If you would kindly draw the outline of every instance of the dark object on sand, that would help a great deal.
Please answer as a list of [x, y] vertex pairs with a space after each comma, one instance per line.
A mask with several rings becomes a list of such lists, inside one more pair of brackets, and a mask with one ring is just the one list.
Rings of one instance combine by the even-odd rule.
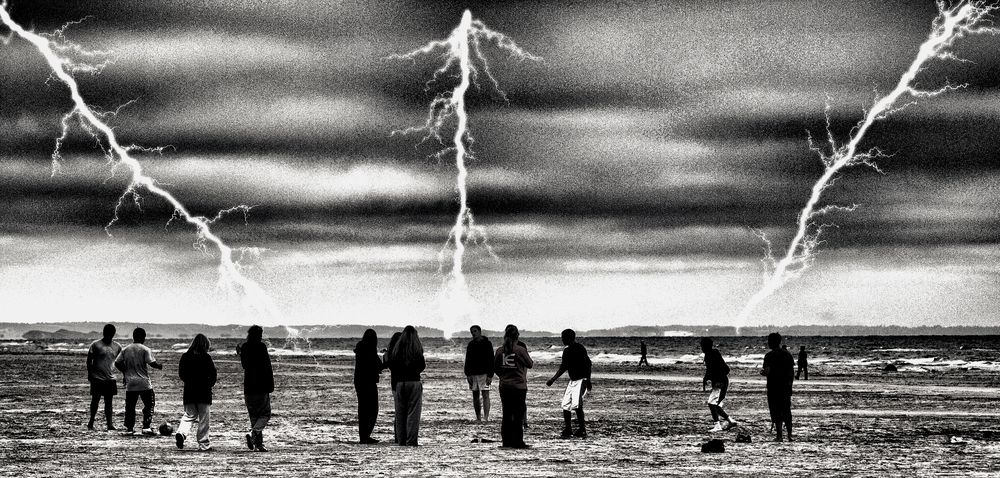
[[713, 439], [701, 445], [701, 449], [702, 453], [721, 453], [725, 452], [724, 441], [719, 439]]
[[752, 442], [750, 433], [744, 428], [740, 428], [734, 440], [738, 443], [748, 443]]
[[470, 443], [494, 443], [495, 441], [491, 439], [486, 438], [482, 438], [476, 437], [478, 438], [473, 438]]
[[163, 422], [158, 429], [160, 436], [168, 436], [173, 435], [174, 429], [168, 422]]
[[893, 364], [890, 363], [885, 366], [883, 370], [885, 372], [897, 372], [897, 367]]

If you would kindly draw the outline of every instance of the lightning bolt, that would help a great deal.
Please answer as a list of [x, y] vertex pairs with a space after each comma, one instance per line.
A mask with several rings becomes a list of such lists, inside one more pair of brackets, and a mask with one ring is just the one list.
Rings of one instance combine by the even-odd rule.
[[[915, 59], [901, 77], [893, 90], [876, 101], [864, 118], [853, 129], [846, 144], [839, 144], [830, 130], [829, 103], [826, 108], [828, 153], [818, 146], [809, 137], [810, 148], [817, 153], [825, 167], [824, 174], [813, 184], [809, 198], [799, 214], [796, 232], [783, 257], [778, 261], [773, 257], [770, 243], [761, 231], [757, 233], [766, 244], [766, 259], [773, 269], [760, 290], [752, 296], [736, 318], [737, 328], [743, 324], [754, 308], [788, 282], [800, 276], [813, 262], [815, 249], [820, 243], [819, 236], [826, 225], [816, 222], [818, 218], [834, 211], [852, 211], [856, 206], [833, 206], [817, 207], [823, 193], [835, 180], [839, 172], [848, 167], [866, 165], [880, 171], [874, 160], [887, 156], [876, 147], [859, 153], [858, 147], [873, 124], [905, 108], [921, 98], [929, 98], [966, 86], [949, 84], [935, 90], [920, 90], [915, 85], [916, 77], [931, 60], [960, 60], [950, 49], [956, 40], [972, 34], [999, 34], [1000, 30], [993, 26], [991, 14], [997, 7], [979, 2], [960, 2], [949, 8], [944, 2], [937, 2], [939, 13], [933, 21], [930, 36], [920, 47]], [[910, 101], [901, 102], [904, 97]]]
[[[227, 214], [237, 212], [248, 213], [250, 206], [240, 206], [222, 211], [213, 218], [194, 215], [175, 197], [152, 178], [144, 174], [141, 164], [130, 154], [134, 152], [162, 151], [163, 148], [145, 148], [134, 145], [122, 145], [111, 127], [102, 120], [117, 113], [100, 111], [88, 105], [80, 94], [79, 87], [73, 75], [77, 73], [98, 74], [109, 61], [86, 62], [106, 57], [109, 52], [89, 51], [65, 39], [64, 32], [67, 27], [78, 22], [72, 22], [50, 34], [37, 34], [24, 28], [13, 20], [7, 10], [7, 1], [0, 1], [0, 20], [15, 35], [32, 44], [45, 59], [55, 78], [67, 86], [74, 106], [62, 119], [63, 133], [57, 140], [52, 157], [54, 174], [58, 172], [61, 146], [67, 137], [71, 119], [77, 118], [82, 128], [93, 137], [112, 165], [112, 175], [118, 166], [125, 165], [131, 171], [131, 181], [117, 202], [113, 218], [106, 227], [106, 232], [118, 219], [118, 212], [129, 200], [138, 206], [140, 202], [140, 190], [148, 191], [168, 202], [175, 209], [170, 220], [182, 219], [196, 229], [197, 237], [194, 247], [207, 254], [212, 246], [219, 251], [219, 285], [223, 290], [241, 297], [245, 305], [257, 314], [274, 317], [276, 309], [268, 296], [258, 284], [241, 273], [240, 259], [261, 254], [261, 248], [232, 248], [211, 230], [211, 225]], [[73, 57], [85, 59], [76, 62]]]
[[[460, 23], [446, 40], [433, 41], [420, 48], [403, 55], [391, 55], [390, 59], [404, 59], [414, 61], [420, 57], [438, 53], [445, 63], [436, 70], [426, 85], [428, 89], [457, 68], [459, 84], [450, 91], [438, 94], [430, 104], [425, 122], [422, 126], [408, 128], [394, 133], [410, 134], [418, 132], [424, 134], [421, 143], [434, 139], [443, 145], [448, 128], [454, 123], [451, 145], [432, 155], [440, 159], [453, 151], [457, 170], [456, 181], [459, 203], [455, 222], [439, 255], [439, 261], [444, 264], [446, 252], [451, 248], [451, 269], [444, 280], [441, 303], [443, 315], [454, 325], [474, 314], [476, 306], [468, 290], [468, 284], [463, 271], [463, 262], [467, 242], [484, 244], [491, 255], [484, 229], [476, 225], [468, 203], [466, 160], [475, 158], [470, 148], [474, 140], [468, 130], [468, 119], [465, 96], [471, 85], [482, 91], [479, 79], [484, 76], [491, 88], [506, 102], [507, 98], [491, 71], [482, 51], [482, 44], [491, 43], [514, 58], [541, 61], [540, 57], [535, 56], [522, 49], [506, 35], [490, 29], [480, 20], [474, 20], [470, 11], [465, 9]], [[445, 338], [451, 335], [445, 326]]]

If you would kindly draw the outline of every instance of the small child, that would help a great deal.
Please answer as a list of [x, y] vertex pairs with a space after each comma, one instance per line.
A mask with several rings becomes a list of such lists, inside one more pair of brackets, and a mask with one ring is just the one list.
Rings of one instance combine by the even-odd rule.
[[[729, 382], [728, 375], [730, 370], [718, 349], [713, 348], [713, 339], [704, 336], [701, 340], [701, 348], [705, 355], [704, 361], [706, 366], [706, 371], [703, 381], [703, 391], [706, 391], [706, 386], [710, 381], [712, 389], [706, 402], [708, 405], [715, 423], [710, 432], [718, 432], [730, 429], [738, 424], [730, 418], [723, 408], [725, 399], [728, 389]], [[726, 422], [724, 427], [720, 419]]]

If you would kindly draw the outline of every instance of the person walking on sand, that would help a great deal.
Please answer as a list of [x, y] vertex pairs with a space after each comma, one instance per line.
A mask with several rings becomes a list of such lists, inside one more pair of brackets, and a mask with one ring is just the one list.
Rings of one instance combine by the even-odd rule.
[[493, 362], [494, 349], [489, 339], [483, 336], [481, 327], [477, 324], [469, 328], [472, 339], [468, 344], [465, 359], [464, 370], [472, 395], [477, 422], [489, 419], [491, 405], [490, 400], [490, 388], [494, 373]]
[[126, 389], [125, 408], [125, 426], [127, 433], [135, 434], [136, 408], [137, 403], [141, 399], [143, 403], [142, 416], [142, 435], [154, 435], [151, 425], [155, 406], [155, 396], [149, 375], [148, 366], [161, 371], [163, 367], [154, 358], [151, 350], [144, 345], [146, 334], [144, 328], [138, 327], [133, 332], [133, 343], [123, 348], [115, 360], [114, 366], [123, 372], [123, 381]]
[[642, 365], [650, 366], [647, 360], [647, 346], [644, 340], [640, 340], [640, 352], [641, 356], [638, 364], [641, 368]]
[[86, 361], [91, 398], [89, 421], [86, 428], [93, 430], [96, 416], [101, 398], [104, 399], [104, 412], [107, 430], [112, 431], [117, 429], [113, 424], [113, 414], [112, 401], [117, 392], [117, 378], [114, 373], [114, 363], [122, 349], [121, 345], [113, 341], [116, 331], [115, 325], [105, 324], [103, 331], [103, 338], [95, 341], [89, 347]]
[[[724, 401], [728, 392], [729, 380], [728, 376], [730, 369], [718, 349], [713, 348], [714, 344], [712, 338], [704, 337], [700, 343], [704, 356], [706, 370], [703, 380], [703, 392], [707, 384], [711, 383], [711, 391], [706, 401], [708, 405], [715, 425], [710, 431], [714, 433], [729, 429], [737, 425], [724, 410]], [[721, 420], [725, 420], [726, 424], [723, 426]]]
[[[565, 329], [561, 334], [562, 342], [566, 347], [563, 352], [560, 366], [554, 375], [545, 384], [550, 387], [565, 371], [569, 373], [569, 381], [561, 403], [563, 411], [564, 426], [561, 436], [563, 438], [577, 437], [586, 438], [587, 434], [585, 425], [584, 402], [586, 395], [592, 388], [591, 375], [592, 363], [584, 346], [576, 341], [576, 333], [571, 329]], [[572, 432], [572, 413], [575, 409], [579, 426], [576, 432]]]
[[396, 440], [398, 444], [406, 446], [418, 446], [418, 437], [420, 420], [422, 408], [422, 384], [420, 374], [425, 368], [424, 351], [416, 329], [408, 324], [404, 329], [390, 356], [389, 367], [397, 382], [395, 386], [396, 391], [394, 405], [397, 423], [396, 432]]
[[207, 451], [212, 449], [209, 438], [210, 410], [212, 402], [212, 390], [217, 380], [217, 370], [213, 360], [209, 353], [211, 346], [209, 339], [203, 334], [198, 333], [194, 338], [189, 348], [180, 358], [178, 368], [178, 374], [184, 385], [182, 398], [184, 411], [175, 436], [177, 447], [183, 449], [185, 440], [196, 423], [196, 436], [199, 451]]
[[259, 325], [253, 325], [248, 330], [247, 341], [236, 349], [244, 372], [244, 395], [245, 403], [248, 413], [251, 432], [245, 435], [247, 447], [251, 450], [262, 452], [268, 451], [264, 445], [263, 432], [271, 417], [271, 394], [274, 390], [273, 370], [267, 347], [262, 338], [263, 330]]
[[782, 425], [786, 426], [788, 439], [792, 442], [792, 425], [791, 404], [792, 388], [794, 377], [794, 360], [790, 353], [780, 347], [782, 339], [781, 335], [775, 332], [768, 335], [767, 340], [770, 351], [765, 355], [762, 369], [760, 373], [766, 377], [767, 400], [771, 419], [776, 431], [776, 441], [782, 441]]
[[527, 377], [527, 368], [533, 367], [533, 362], [528, 353], [527, 349], [518, 343], [519, 331], [515, 325], [506, 325], [503, 345], [497, 349], [494, 358], [494, 368], [499, 379], [499, 391], [501, 400], [503, 417], [501, 426], [502, 446], [513, 448], [530, 448], [523, 440], [523, 418], [526, 411]]
[[795, 375], [796, 380], [800, 379], [800, 374], [804, 380], [808, 380], [808, 360], [806, 348], [803, 344], [800, 348], [798, 355], [796, 377]]
[[378, 353], [376, 332], [372, 329], [367, 329], [354, 349], [355, 357], [354, 384], [358, 402], [358, 418], [359, 444], [376, 444], [380, 440], [370, 437], [376, 424], [379, 409], [378, 384], [383, 367], [383, 363]]

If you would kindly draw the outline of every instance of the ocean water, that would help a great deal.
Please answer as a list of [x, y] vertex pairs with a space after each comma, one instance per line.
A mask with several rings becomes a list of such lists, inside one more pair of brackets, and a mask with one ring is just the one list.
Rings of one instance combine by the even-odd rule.
[[[794, 357], [801, 345], [806, 346], [809, 356], [810, 371], [822, 370], [825, 374], [883, 368], [888, 364], [894, 364], [900, 372], [931, 373], [955, 370], [984, 371], [1000, 371], [1000, 336], [894, 336], [826, 337], [812, 336], [808, 337], [785, 337], [785, 343]], [[586, 346], [594, 364], [619, 365], [637, 364], [639, 357], [639, 340], [647, 342], [649, 364], [660, 367], [701, 365], [703, 358], [697, 337], [577, 337]], [[269, 339], [270, 352], [279, 359], [283, 356], [309, 356], [352, 359], [356, 338]], [[759, 367], [767, 350], [765, 337], [718, 337], [715, 344], [731, 367], [738, 369]], [[0, 342], [0, 353], [56, 353], [85, 354], [90, 343], [77, 341], [13, 341]], [[428, 360], [459, 362], [463, 360], [467, 339], [448, 340], [434, 337], [422, 340]], [[554, 363], [560, 360], [563, 347], [558, 337], [528, 337], [523, 339], [533, 359], [542, 363]], [[147, 344], [158, 354], [179, 354], [186, 350], [190, 342], [183, 339], [148, 339]], [[242, 340], [227, 338], [212, 340], [213, 353], [220, 356], [235, 355], [235, 346]], [[388, 337], [379, 339], [380, 350], [387, 346]], [[500, 346], [501, 338], [491, 338], [494, 346]]]

